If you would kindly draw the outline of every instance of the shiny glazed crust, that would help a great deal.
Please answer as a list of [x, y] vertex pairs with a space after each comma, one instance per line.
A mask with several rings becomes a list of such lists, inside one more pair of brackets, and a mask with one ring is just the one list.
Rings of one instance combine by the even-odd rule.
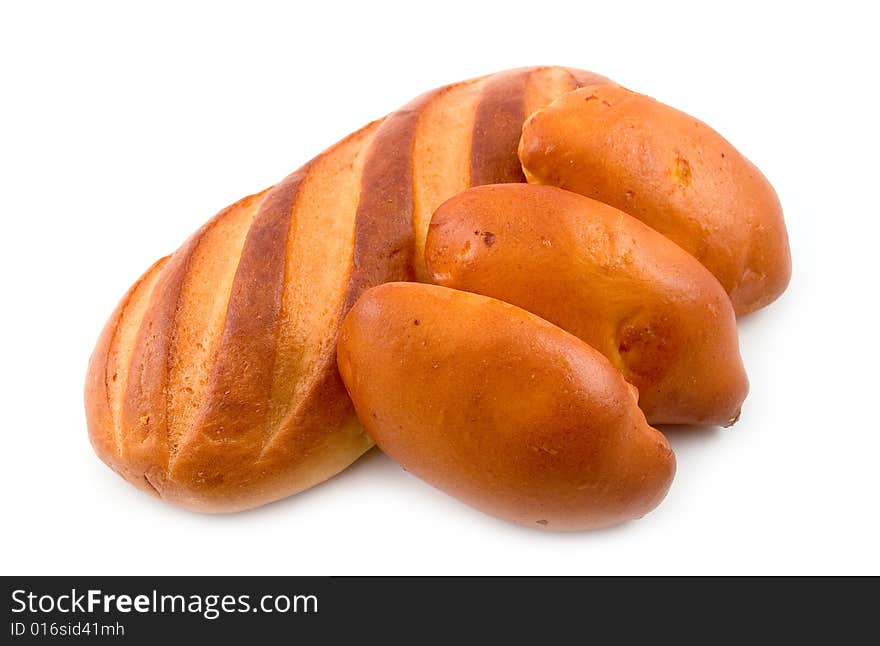
[[531, 115], [524, 126], [519, 152], [528, 182], [562, 187], [613, 206], [639, 219], [680, 245], [709, 269], [727, 291], [739, 316], [768, 305], [785, 290], [791, 275], [791, 262], [786, 229], [777, 195], [760, 171], [719, 134], [698, 120], [650, 98], [614, 85], [583, 88], [560, 97], [546, 108]]
[[737, 417], [749, 387], [739, 352], [735, 314], [723, 287], [697, 260], [674, 243], [636, 219], [606, 204], [555, 187], [521, 184], [474, 187], [448, 200], [437, 210], [430, 224], [425, 254], [430, 277], [436, 284], [491, 296], [526, 309], [567, 330], [604, 354], [639, 391], [639, 404], [651, 424], [731, 424]]
[[658, 505], [667, 492], [675, 471], [675, 459], [665, 437], [647, 424], [632, 389], [605, 357], [579, 339], [529, 312], [495, 299], [438, 286], [409, 283], [389, 283], [366, 291], [344, 321], [338, 347], [339, 369], [362, 422], [383, 451], [409, 471], [442, 490], [483, 511], [525, 526], [553, 530], [579, 530], [608, 526], [642, 516]]

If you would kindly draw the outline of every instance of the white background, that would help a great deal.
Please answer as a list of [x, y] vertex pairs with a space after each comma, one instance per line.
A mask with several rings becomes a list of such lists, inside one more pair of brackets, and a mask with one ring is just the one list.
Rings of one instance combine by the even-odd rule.
[[[878, 374], [878, 260], [880, 157], [876, 18], [867, 14], [872, 3], [692, 3], [452, 3], [238, 3], [80, 3], [4, 2], [0, 15], [0, 172], [3, 224], [1, 341], [2, 346], [2, 573], [198, 574], [631, 573], [880, 573]], [[334, 480], [285, 501], [235, 516], [204, 516], [169, 507], [126, 485], [94, 456], [87, 440], [81, 394], [87, 360], [100, 328], [124, 290], [155, 258], [168, 253], [215, 211], [276, 181], [342, 136], [432, 87], [505, 68], [555, 63], [594, 70], [706, 120], [753, 160], [774, 184], [784, 205], [794, 257], [793, 283], [779, 302], [741, 322], [741, 345], [752, 386], [740, 423], [730, 430], [685, 430], [670, 435], [678, 458], [678, 474], [666, 502], [644, 520], [601, 532], [559, 535], [511, 526], [470, 509], [407, 474], [375, 450]]]

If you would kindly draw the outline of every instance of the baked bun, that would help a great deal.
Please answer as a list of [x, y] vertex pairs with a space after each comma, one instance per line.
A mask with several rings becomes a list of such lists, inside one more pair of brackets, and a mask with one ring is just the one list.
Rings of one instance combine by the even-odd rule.
[[446, 201], [434, 214], [427, 237], [426, 258], [430, 277], [436, 284], [491, 296], [526, 309], [567, 330], [604, 354], [639, 391], [639, 404], [651, 424], [730, 424], [737, 419], [749, 386], [739, 352], [735, 313], [723, 287], [697, 260], [667, 238], [636, 219], [606, 204], [555, 187], [521, 184], [474, 187]]
[[759, 170], [720, 135], [699, 120], [648, 97], [617, 86], [601, 85], [580, 89], [560, 97], [549, 106], [531, 115], [524, 127], [519, 152], [528, 182], [557, 186], [612, 205], [654, 228], [697, 258], [718, 279], [728, 293], [738, 315], [746, 314], [769, 304], [783, 292], [790, 280], [791, 262], [788, 239], [780, 204], [773, 188]]
[[383, 451], [408, 471], [482, 511], [529, 527], [561, 531], [605, 527], [643, 516], [661, 502], [669, 487], [675, 471], [675, 458], [664, 436], [646, 423], [633, 390], [605, 357], [572, 335], [527, 311], [488, 297], [437, 286], [409, 283], [388, 283], [365, 292], [345, 319], [338, 346], [339, 369], [362, 422]]

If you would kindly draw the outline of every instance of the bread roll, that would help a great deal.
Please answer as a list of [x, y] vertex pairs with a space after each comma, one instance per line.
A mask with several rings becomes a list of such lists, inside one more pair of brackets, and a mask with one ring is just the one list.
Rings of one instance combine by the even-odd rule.
[[617, 207], [651, 226], [693, 255], [716, 276], [730, 296], [737, 314], [746, 314], [769, 304], [783, 292], [790, 279], [791, 263], [786, 229], [777, 195], [760, 171], [716, 132], [698, 120], [650, 98], [614, 85], [583, 88], [563, 96], [531, 116], [524, 126], [519, 155], [530, 183], [555, 185]]
[[381, 449], [404, 468], [438, 488], [487, 513], [536, 529], [581, 530], [617, 524], [646, 514], [663, 500], [675, 472], [675, 458], [664, 436], [647, 424], [631, 387], [605, 357], [575, 337], [531, 313], [495, 299], [438, 286], [391, 282], [364, 293], [344, 321], [338, 347], [339, 369], [361, 420]]
[[498, 298], [524, 308], [569, 331], [604, 354], [639, 391], [639, 404], [651, 424], [732, 424], [749, 389], [739, 352], [735, 316], [729, 299], [719, 282], [694, 258], [658, 232], [613, 207], [559, 188], [521, 184], [474, 187], [448, 200], [437, 210], [430, 224], [425, 254], [430, 277], [438, 284]]
[[350, 135], [275, 186], [228, 207], [199, 230], [170, 257], [158, 262], [132, 287], [106, 325], [89, 364], [85, 393], [89, 434], [98, 456], [131, 483], [172, 503], [201, 511], [226, 512], [257, 506], [299, 492], [339, 472], [373, 444], [358, 423], [336, 369], [335, 345], [341, 318], [364, 289], [387, 281], [412, 279], [424, 274], [422, 248], [430, 215], [442, 201], [473, 184], [524, 180], [515, 151], [526, 115], [576, 87], [604, 82], [601, 77], [581, 71], [547, 67], [515, 70], [447, 86], [425, 94], [397, 112]]

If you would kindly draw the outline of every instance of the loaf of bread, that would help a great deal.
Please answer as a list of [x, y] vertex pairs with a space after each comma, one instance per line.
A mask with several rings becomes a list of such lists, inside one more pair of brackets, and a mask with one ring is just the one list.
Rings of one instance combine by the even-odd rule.
[[604, 354], [638, 390], [640, 406], [651, 424], [733, 424], [749, 387], [739, 352], [735, 313], [722, 285], [694, 257], [642, 222], [610, 206], [555, 187], [521, 184], [474, 187], [448, 200], [437, 210], [430, 224], [425, 253], [429, 275], [436, 284], [490, 296], [524, 308], [567, 330]]
[[364, 289], [385, 282], [426, 277], [422, 250], [430, 216], [443, 201], [471, 185], [525, 181], [516, 152], [525, 117], [567, 91], [608, 81], [589, 72], [550, 67], [514, 70], [447, 86], [425, 94], [397, 112], [350, 135], [270, 189], [244, 199], [216, 215], [170, 256], [154, 264], [131, 288], [106, 324], [90, 361], [85, 392], [89, 434], [97, 455], [128, 481], [175, 504], [202, 511], [235, 511], [264, 504], [310, 487], [345, 468], [373, 444], [360, 425], [336, 369], [336, 341], [342, 318]]
[[692, 254], [713, 273], [729, 294], [738, 315], [746, 314], [770, 303], [782, 293], [790, 280], [791, 262], [786, 229], [777, 195], [760, 171], [719, 134], [700, 121], [652, 99], [617, 86], [605, 85], [580, 89], [562, 96], [550, 105], [530, 116], [524, 127], [519, 153], [529, 182], [557, 186], [612, 205], [645, 222]]
[[410, 283], [389, 283], [366, 291], [344, 320], [338, 346], [338, 366], [361, 421], [383, 451], [404, 468], [440, 489], [487, 513], [531, 527], [553, 530], [576, 530], [603, 527], [643, 516], [663, 500], [675, 472], [675, 458], [664, 436], [648, 425], [636, 402], [634, 390], [604, 356], [569, 333], [520, 308], [491, 298], [438, 286]]

